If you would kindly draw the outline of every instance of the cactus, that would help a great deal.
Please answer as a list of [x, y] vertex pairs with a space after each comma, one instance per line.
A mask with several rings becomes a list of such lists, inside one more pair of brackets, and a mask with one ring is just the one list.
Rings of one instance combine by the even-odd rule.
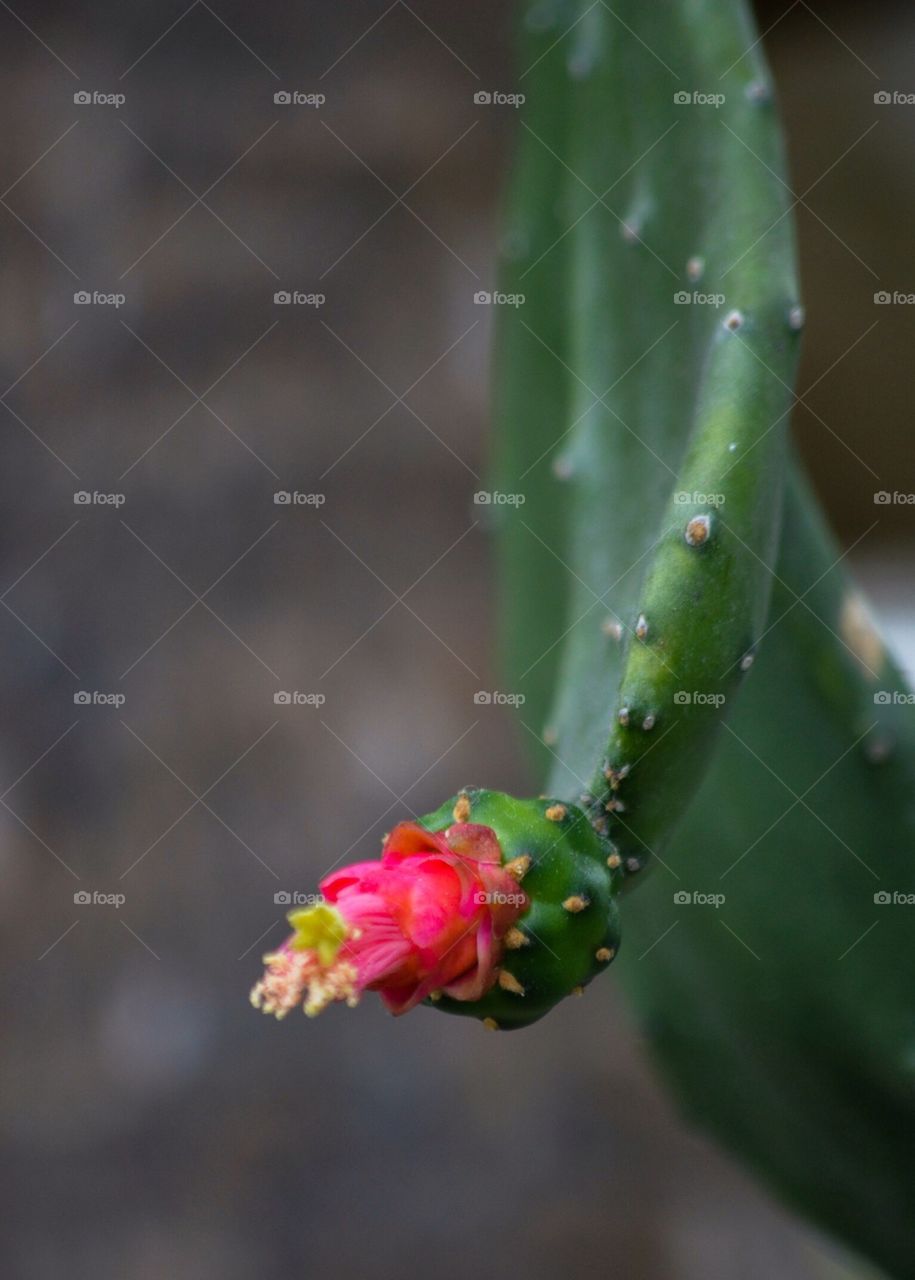
[[[913, 965], [905, 910], [881, 908], [881, 895], [913, 891], [915, 738], [909, 709], [874, 697], [904, 686], [826, 531], [785, 437], [801, 312], [795, 289], [792, 236], [769, 78], [744, 0], [678, 0], [656, 5], [539, 2], [525, 6], [524, 79], [531, 110], [524, 119], [505, 244], [504, 288], [528, 299], [519, 315], [503, 315], [499, 346], [497, 484], [526, 494], [523, 508], [502, 512], [500, 528], [504, 651], [553, 794], [579, 797], [599, 831], [619, 846], [628, 878], [621, 908], [627, 943], [616, 971], [630, 991], [655, 1049], [688, 1111], [764, 1174], [793, 1204], [897, 1276], [912, 1275]], [[681, 890], [725, 893], [725, 907], [683, 911], [673, 898]], [[674, 303], [676, 293], [725, 294], [724, 306]]]
[[[517, 313], [503, 313], [498, 341], [496, 485], [526, 500], [499, 508], [504, 651], [541, 763], [550, 768], [550, 798], [518, 801], [497, 791], [467, 788], [421, 821], [400, 823], [385, 839], [381, 860], [336, 869], [321, 882], [324, 901], [289, 916], [293, 929], [252, 991], [252, 1003], [279, 1017], [298, 1005], [310, 1014], [373, 989], [395, 1014], [425, 1003], [503, 1030], [528, 1025], [606, 968], [619, 950], [618, 891], [625, 888], [626, 951], [617, 969], [687, 1110], [751, 1163], [802, 1211], [900, 1278], [912, 1271], [913, 969], [905, 911], [877, 911], [898, 892], [913, 897], [915, 734], [906, 706], [880, 693], [903, 685], [860, 596], [849, 583], [786, 437], [802, 312], [796, 292], [792, 227], [769, 77], [744, 0], [671, 0], [665, 5], [536, 0], [525, 6], [524, 76], [528, 100], [505, 237], [504, 290], [527, 299]], [[726, 907], [718, 918], [677, 905], [698, 892]]]
[[573, 804], [544, 797], [537, 800], [519, 800], [498, 792], [468, 788], [422, 821], [432, 832], [446, 827], [456, 806], [466, 806], [469, 818], [494, 830], [501, 847], [503, 866], [511, 867], [529, 902], [508, 936], [496, 983], [481, 999], [470, 1002], [441, 997], [437, 1002], [441, 1010], [480, 1018], [489, 1029], [512, 1029], [526, 1026], [543, 1016], [560, 1000], [572, 994], [581, 994], [585, 986], [615, 958], [620, 940], [615, 894], [620, 882], [620, 855], [594, 832], [585, 813]]
[[403, 1014], [421, 1003], [478, 1018], [490, 1030], [529, 1026], [565, 997], [577, 993], [614, 959], [620, 942], [615, 896], [620, 884], [620, 855], [595, 831], [585, 812], [572, 804], [546, 798], [522, 801], [494, 791], [466, 788], [426, 819], [401, 823], [385, 837], [381, 859], [334, 869], [322, 880], [315, 904], [288, 914], [293, 931], [280, 948], [264, 957], [265, 973], [250, 993], [252, 1005], [280, 1019], [297, 1006], [313, 1017], [334, 1001], [356, 1006], [365, 990], [378, 991], [391, 1013]]

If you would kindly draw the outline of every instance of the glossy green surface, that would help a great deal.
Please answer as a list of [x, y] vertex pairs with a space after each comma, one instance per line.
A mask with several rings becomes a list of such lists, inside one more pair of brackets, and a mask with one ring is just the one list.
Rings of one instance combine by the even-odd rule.
[[[499, 1029], [508, 1030], [531, 1024], [609, 965], [619, 946], [618, 914], [614, 897], [621, 877], [607, 866], [610, 847], [595, 834], [585, 814], [573, 804], [557, 805], [552, 799], [519, 800], [499, 792], [468, 788], [463, 792], [472, 806], [468, 821], [491, 827], [500, 841], [503, 865], [519, 858], [530, 858], [530, 866], [519, 883], [531, 904], [517, 923], [526, 943], [504, 953], [501, 968], [513, 976], [523, 989], [523, 993], [496, 986], [480, 1001], [462, 1002], [443, 997], [433, 1006], [444, 1011], [495, 1021]], [[420, 821], [430, 830], [443, 830], [452, 824], [456, 797]], [[596, 955], [602, 948], [612, 953], [609, 957]], [[568, 910], [570, 899], [582, 909]]]
[[[649, 1037], [689, 1113], [744, 1157], [799, 1208], [897, 1276], [915, 1275], [915, 961], [915, 904], [915, 707], [891, 699], [905, 687], [844, 576], [809, 493], [790, 462], [785, 433], [798, 325], [791, 226], [767, 71], [743, 0], [692, 0], [590, 7], [582, 2], [528, 5], [522, 67], [528, 100], [553, 121], [553, 140], [523, 126], [510, 221], [508, 280], [524, 281], [525, 306], [502, 316], [498, 485], [508, 491], [526, 468], [525, 505], [503, 516], [504, 597], [512, 687], [527, 696], [520, 715], [532, 734], [545, 728], [554, 794], [594, 794], [597, 821], [608, 799], [624, 802], [605, 819], [634, 870], [622, 907], [627, 944], [616, 972], [630, 991]], [[686, 518], [710, 514], [710, 537], [699, 547], [683, 540]], [[676, 292], [724, 293], [724, 305], [673, 302]], [[724, 103], [674, 102], [675, 93], [724, 94]], [[558, 673], [554, 701], [533, 674], [543, 666]], [[742, 314], [739, 329], [721, 329], [732, 309]], [[607, 765], [618, 790], [602, 789]]]

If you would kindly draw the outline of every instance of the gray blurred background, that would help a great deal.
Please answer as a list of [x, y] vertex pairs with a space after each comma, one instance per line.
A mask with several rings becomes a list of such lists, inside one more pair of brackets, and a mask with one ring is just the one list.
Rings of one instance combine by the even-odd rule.
[[[476, 90], [515, 90], [509, 2], [311, 4], [18, 3], [2, 6], [2, 406], [0, 827], [4, 1032], [1, 1119], [7, 1161], [2, 1275], [42, 1280], [64, 1274], [103, 1280], [271, 1280], [292, 1274], [369, 1278], [493, 1274], [807, 1280], [836, 1272], [832, 1251], [674, 1113], [611, 979], [522, 1035], [498, 1036], [424, 1010], [395, 1022], [376, 1003], [276, 1025], [246, 1004], [264, 950], [282, 938], [281, 892], [309, 891], [334, 859], [371, 856], [395, 819], [428, 810], [468, 781], [536, 792], [510, 711], [473, 702], [477, 689], [494, 689], [492, 552], [472, 501], [487, 454], [489, 312], [473, 294], [492, 285], [500, 202], [518, 119], [511, 107], [475, 105]], [[912, 306], [874, 306], [876, 290], [914, 292], [915, 106], [874, 104], [876, 90], [914, 91], [915, 16], [905, 5], [784, 2], [759, 6], [788, 124], [809, 322], [796, 430], [838, 531], [911, 662], [911, 586], [905, 573], [915, 508], [874, 504], [874, 491], [915, 491], [910, 429]], [[275, 705], [278, 690], [324, 696], [324, 705]], [[277, 91], [326, 95], [323, 105], [274, 103]], [[78, 94], [123, 94], [123, 103], [73, 101]], [[276, 305], [278, 290], [326, 299]], [[277, 490], [325, 499], [276, 505]], [[123, 894], [121, 905], [74, 897]]]

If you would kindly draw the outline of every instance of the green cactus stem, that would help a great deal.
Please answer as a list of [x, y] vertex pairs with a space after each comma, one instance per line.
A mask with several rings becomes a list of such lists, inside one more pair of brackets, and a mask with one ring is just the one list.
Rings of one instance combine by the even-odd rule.
[[530, 903], [508, 935], [496, 985], [478, 1001], [460, 1001], [444, 996], [430, 1001], [444, 1011], [477, 1017], [490, 1029], [516, 1029], [536, 1021], [567, 995], [581, 994], [585, 986], [615, 958], [621, 942], [615, 897], [620, 881], [620, 856], [594, 832], [586, 814], [574, 804], [545, 797], [535, 800], [520, 800], [496, 791], [467, 788], [421, 822], [432, 832], [447, 827], [456, 808], [464, 820], [493, 829], [502, 849], [502, 863], [517, 879]]
[[[911, 711], [890, 696], [904, 687], [790, 456], [785, 435], [802, 313], [795, 284], [793, 239], [769, 74], [744, 0], [673, 0], [665, 5], [540, 2], [526, 6], [521, 71], [529, 100], [508, 216], [503, 288], [526, 295], [525, 307], [499, 318], [497, 484], [525, 494], [524, 506], [501, 513], [503, 641], [513, 687], [527, 696], [521, 715], [555, 795], [573, 797], [621, 853], [632, 887], [623, 904], [627, 944], [617, 967], [662, 1063], [691, 1115], [749, 1161], [796, 1206], [896, 1276], [913, 1276], [915, 1054], [911, 928], [893, 896], [915, 891], [914, 726]], [[677, 904], [683, 892], [725, 899], [720, 909]]]

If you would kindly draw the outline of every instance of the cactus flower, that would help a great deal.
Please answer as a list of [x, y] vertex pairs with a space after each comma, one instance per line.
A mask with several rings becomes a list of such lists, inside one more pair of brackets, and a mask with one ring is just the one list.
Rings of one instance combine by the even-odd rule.
[[310, 1017], [337, 1000], [355, 1006], [364, 990], [376, 990], [392, 1014], [404, 1014], [429, 995], [443, 993], [457, 1001], [477, 1001], [496, 983], [504, 936], [529, 903], [516, 878], [502, 866], [502, 850], [495, 834], [489, 826], [459, 822], [434, 832], [412, 822], [403, 822], [386, 837], [380, 861], [361, 862], [331, 872], [320, 882], [321, 904], [288, 914], [294, 932], [277, 951], [264, 957], [266, 972], [250, 994], [253, 1005], [280, 1018], [299, 1004]]

